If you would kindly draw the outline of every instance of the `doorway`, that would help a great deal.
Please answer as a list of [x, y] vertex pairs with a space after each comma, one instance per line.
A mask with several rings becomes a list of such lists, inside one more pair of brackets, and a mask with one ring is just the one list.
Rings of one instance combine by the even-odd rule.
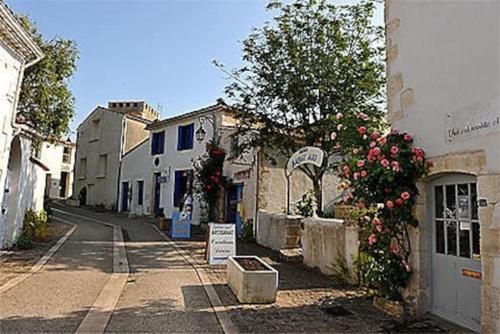
[[129, 183], [127, 182], [122, 182], [122, 207], [121, 205], [122, 210], [120, 211], [125, 212], [129, 211]]
[[60, 188], [59, 197], [64, 198], [68, 197], [67, 196], [68, 184], [69, 173], [67, 172], [61, 172], [60, 179]]
[[226, 203], [225, 218], [226, 222], [236, 224], [236, 232], [238, 236], [241, 236], [241, 231], [243, 226], [242, 209], [243, 188], [243, 184], [235, 184], [230, 187], [226, 192]]
[[160, 214], [160, 205], [161, 185], [161, 173], [158, 172], [153, 174], [153, 201], [154, 199], [153, 208], [153, 212], [155, 217], [158, 217]]
[[431, 217], [432, 227], [431, 231], [432, 249], [432, 311], [442, 317], [474, 330], [479, 330], [481, 305], [480, 292], [482, 275], [481, 271], [480, 230], [481, 226], [478, 216], [478, 209], [477, 186], [475, 177], [468, 175], [451, 175], [437, 179], [431, 183]]

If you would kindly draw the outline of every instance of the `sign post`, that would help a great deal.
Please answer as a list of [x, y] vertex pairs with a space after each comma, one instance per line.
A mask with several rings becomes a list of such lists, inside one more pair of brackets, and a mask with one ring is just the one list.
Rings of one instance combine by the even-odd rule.
[[208, 260], [209, 264], [213, 265], [226, 264], [229, 257], [236, 255], [236, 231], [235, 224], [227, 224], [209, 223], [208, 253]]
[[286, 165], [285, 170], [286, 179], [287, 197], [286, 203], [287, 209], [287, 214], [290, 214], [290, 205], [291, 207], [290, 199], [291, 195], [290, 193], [291, 189], [290, 184], [290, 177], [294, 169], [304, 164], [312, 164], [318, 167], [322, 167], [324, 156], [324, 152], [320, 149], [316, 147], [311, 146], [307, 146], [300, 149], [291, 156]]

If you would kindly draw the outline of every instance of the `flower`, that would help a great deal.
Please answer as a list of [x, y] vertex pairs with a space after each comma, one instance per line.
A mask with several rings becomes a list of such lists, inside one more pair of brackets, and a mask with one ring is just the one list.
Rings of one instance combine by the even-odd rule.
[[409, 134], [405, 134], [403, 138], [405, 141], [410, 142], [413, 140], [412, 136]]
[[358, 133], [362, 134], [362, 135], [366, 134], [367, 128], [364, 126], [360, 126], [358, 129]]
[[375, 217], [372, 222], [373, 222], [374, 225], [382, 225], [382, 221], [377, 217]]
[[394, 206], [394, 205], [393, 201], [389, 200], [386, 202], [386, 206], [389, 208], [393, 208]]
[[372, 142], [371, 141], [369, 145], [372, 149], [373, 148], [378, 144], [374, 141], [373, 141]]
[[363, 167], [365, 165], [365, 161], [363, 160], [358, 160], [357, 165], [359, 168]]
[[376, 228], [377, 232], [381, 233], [383, 229], [383, 226], [381, 225], [376, 225]]
[[391, 251], [395, 254], [398, 254], [400, 250], [398, 243], [396, 239], [392, 239], [391, 242], [390, 247]]
[[406, 201], [407, 200], [411, 197], [410, 193], [406, 191], [401, 193], [401, 198]]
[[330, 138], [332, 141], [336, 139], [337, 135], [337, 133], [336, 132], [332, 132], [330, 136]]
[[398, 172], [400, 170], [400, 166], [398, 161], [392, 161], [391, 164], [392, 169], [394, 172]]
[[361, 119], [365, 121], [369, 119], [369, 116], [363, 113], [359, 113], [357, 116], [357, 118]]
[[364, 202], [358, 202], [358, 208], [362, 209], [366, 207]]
[[212, 186], [211, 185], [207, 185], [206, 188], [207, 190], [211, 190]]
[[378, 139], [379, 144], [384, 145], [386, 144], [387, 140], [385, 137], [382, 137]]
[[382, 159], [381, 162], [380, 162], [383, 167], [387, 168], [389, 165], [389, 161], [386, 159]]
[[360, 174], [359, 172], [355, 172], [353, 175], [353, 179], [356, 180], [359, 178]]
[[343, 114], [339, 112], [339, 113], [336, 114], [336, 119], [339, 120], [342, 118], [343, 118]]
[[409, 272], [411, 271], [411, 269], [409, 265], [406, 260], [402, 260], [402, 263], [405, 268], [406, 271]]
[[371, 234], [368, 239], [369, 246], [370, 245], [372, 245], [376, 243], [377, 242], [377, 238], [375, 234]]
[[392, 146], [390, 149], [391, 154], [395, 155], [399, 152], [399, 148], [396, 146]]
[[380, 133], [376, 131], [371, 134], [371, 138], [375, 140], [379, 138], [380, 137]]
[[396, 205], [400, 206], [403, 205], [403, 200], [400, 198], [399, 198], [395, 200]]
[[343, 126], [343, 124], [339, 124], [338, 123], [337, 128], [338, 131], [342, 130]]
[[398, 134], [398, 130], [397, 130], [393, 128], [392, 128], [390, 133], [392, 134], [390, 135], [397, 135]]
[[361, 177], [366, 177], [367, 176], [367, 172], [364, 170], [363, 169], [360, 173]]
[[353, 152], [354, 155], [357, 155], [359, 153], [359, 149], [358, 148], [354, 148], [352, 152]]

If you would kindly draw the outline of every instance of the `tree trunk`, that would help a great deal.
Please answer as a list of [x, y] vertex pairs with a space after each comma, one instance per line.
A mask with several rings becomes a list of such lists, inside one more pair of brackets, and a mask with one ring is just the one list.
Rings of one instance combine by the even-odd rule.
[[316, 175], [312, 181], [313, 181], [313, 190], [316, 202], [316, 214], [320, 216], [322, 216], [322, 209], [323, 205], [322, 200], [322, 176]]

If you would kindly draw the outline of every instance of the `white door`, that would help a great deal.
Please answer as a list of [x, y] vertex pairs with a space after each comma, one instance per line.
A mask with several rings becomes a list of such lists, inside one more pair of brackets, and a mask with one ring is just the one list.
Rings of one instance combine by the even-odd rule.
[[437, 314], [452, 321], [474, 330], [479, 330], [481, 302], [480, 297], [481, 275], [480, 234], [480, 223], [478, 217], [477, 194], [477, 187], [474, 177], [465, 175], [454, 175], [441, 178], [432, 183], [432, 305], [432, 311]]

